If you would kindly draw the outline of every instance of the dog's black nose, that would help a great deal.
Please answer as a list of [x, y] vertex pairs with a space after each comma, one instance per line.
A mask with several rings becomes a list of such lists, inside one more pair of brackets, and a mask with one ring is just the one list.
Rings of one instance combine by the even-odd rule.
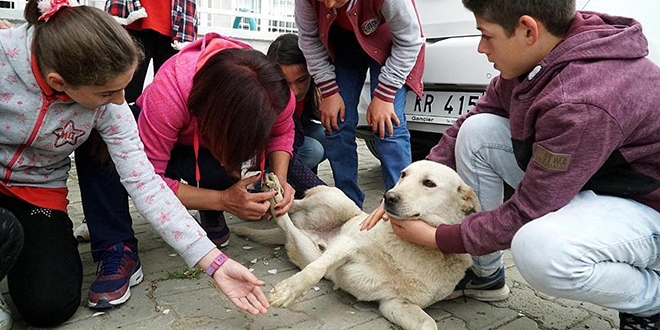
[[386, 192], [384, 196], [384, 200], [386, 205], [389, 206], [393, 206], [397, 204], [400, 200], [400, 198], [398, 194], [391, 192]]

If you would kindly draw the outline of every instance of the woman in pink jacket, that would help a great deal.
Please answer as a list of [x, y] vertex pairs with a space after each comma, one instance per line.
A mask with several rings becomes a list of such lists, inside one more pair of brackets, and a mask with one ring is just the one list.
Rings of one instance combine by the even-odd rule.
[[239, 41], [212, 33], [186, 47], [161, 67], [152, 84], [147, 87], [135, 104], [141, 109], [138, 125], [145, 150], [157, 173], [163, 176], [168, 185], [187, 208], [201, 210], [202, 225], [211, 239], [221, 246], [227, 242], [229, 231], [224, 222], [223, 211], [227, 211], [243, 219], [255, 220], [265, 216], [272, 193], [250, 193], [246, 188], [260, 180], [259, 175], [240, 180], [242, 171], [250, 168], [263, 171], [266, 158], [272, 171], [279, 177], [285, 188], [284, 200], [275, 207], [280, 215], [292, 206], [294, 190], [287, 182], [287, 171], [294, 139], [294, 126], [292, 115], [295, 108], [295, 99], [279, 67], [262, 53]]
[[[190, 44], [163, 64], [132, 108], [134, 114], [138, 119], [138, 130], [148, 158], [157, 173], [188, 209], [200, 210], [201, 225], [208, 237], [220, 248], [227, 246], [230, 233], [222, 212], [227, 211], [243, 219], [256, 220], [265, 215], [274, 193], [251, 193], [247, 188], [260, 180], [260, 175], [240, 179], [244, 170], [263, 170], [267, 158], [270, 171], [274, 172], [284, 185], [284, 199], [274, 207], [279, 215], [289, 210], [293, 202], [294, 190], [287, 182], [287, 174], [294, 138], [294, 126], [292, 115], [295, 108], [295, 99], [279, 66], [260, 52], [241, 42], [214, 33], [210, 33]], [[131, 220], [126, 194], [115, 171], [103, 169], [93, 157], [76, 158], [82, 197], [86, 215], [95, 214], [94, 218], [87, 221], [92, 239], [92, 252], [100, 255], [101, 263], [111, 265], [107, 247], [122, 244], [138, 252], [137, 240], [131, 226]], [[101, 271], [90, 288], [88, 305], [93, 308], [104, 308], [117, 305], [125, 301], [123, 291], [129, 292], [128, 286], [119, 287], [103, 279], [115, 273], [110, 267], [100, 267]]]

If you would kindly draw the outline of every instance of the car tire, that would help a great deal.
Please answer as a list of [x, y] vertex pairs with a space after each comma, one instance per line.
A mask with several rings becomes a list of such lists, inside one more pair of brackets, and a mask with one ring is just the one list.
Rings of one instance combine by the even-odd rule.
[[[422, 160], [428, 155], [432, 147], [436, 145], [443, 134], [429, 132], [415, 131], [411, 131], [411, 149], [412, 161]], [[375, 146], [374, 136], [368, 126], [359, 126], [356, 130], [358, 137], [364, 140], [368, 149], [373, 156], [380, 160], [378, 153]]]

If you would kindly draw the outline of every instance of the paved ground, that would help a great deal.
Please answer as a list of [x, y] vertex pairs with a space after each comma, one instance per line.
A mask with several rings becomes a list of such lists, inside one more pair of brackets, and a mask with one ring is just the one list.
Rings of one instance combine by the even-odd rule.
[[[81, 305], [77, 313], [60, 329], [354, 329], [397, 329], [379, 314], [375, 303], [360, 302], [342, 291], [334, 290], [330, 282], [324, 280], [302, 298], [294, 309], [271, 309], [267, 315], [255, 317], [236, 310], [202, 271], [190, 271], [170, 247], [166, 245], [136, 211], [134, 228], [140, 241], [140, 254], [145, 275], [144, 281], [133, 288], [130, 300], [120, 307], [100, 313]], [[464, 298], [440, 302], [425, 310], [437, 320], [439, 328], [451, 330], [474, 329], [613, 329], [618, 322], [617, 312], [592, 305], [548, 297], [533, 290], [521, 277], [507, 253], [507, 281], [513, 293], [505, 302], [486, 303]], [[234, 259], [253, 269], [255, 274], [267, 283], [266, 292], [277, 282], [294, 274], [298, 270], [287, 258], [283, 248], [262, 246], [233, 236], [226, 251]], [[366, 194], [365, 210], [372, 210], [383, 193], [379, 163], [361, 143], [360, 155], [359, 182]], [[83, 298], [95, 275], [96, 265], [92, 262], [88, 244], [84, 243], [79, 246], [84, 266]], [[75, 174], [72, 170], [70, 214], [76, 226], [83, 220]], [[321, 178], [332, 185], [332, 176], [328, 164], [324, 161], [319, 170]], [[15, 323], [14, 329], [27, 329], [26, 324], [19, 319]], [[1, 282], [0, 288], [11, 305], [5, 282]], [[231, 217], [230, 225], [242, 220]]]

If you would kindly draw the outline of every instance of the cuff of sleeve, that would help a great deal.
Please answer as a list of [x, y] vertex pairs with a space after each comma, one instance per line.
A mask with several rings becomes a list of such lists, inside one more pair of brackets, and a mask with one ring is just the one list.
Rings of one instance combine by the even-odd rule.
[[181, 256], [184, 260], [188, 267], [192, 268], [207, 254], [217, 246], [207, 237], [203, 236], [197, 240], [184, 251], [177, 251]]
[[455, 225], [441, 225], [437, 227], [436, 232], [436, 243], [440, 251], [446, 254], [463, 253], [467, 253], [466, 249], [464, 245], [462, 237], [462, 233], [460, 223]]
[[332, 79], [327, 81], [319, 83], [317, 85], [321, 92], [322, 98], [325, 98], [335, 94], [339, 92], [339, 88], [334, 79]]
[[377, 97], [382, 100], [391, 103], [393, 103], [395, 98], [396, 92], [397, 92], [399, 88], [379, 82], [379, 83], [376, 88], [374, 94], [375, 97]]

